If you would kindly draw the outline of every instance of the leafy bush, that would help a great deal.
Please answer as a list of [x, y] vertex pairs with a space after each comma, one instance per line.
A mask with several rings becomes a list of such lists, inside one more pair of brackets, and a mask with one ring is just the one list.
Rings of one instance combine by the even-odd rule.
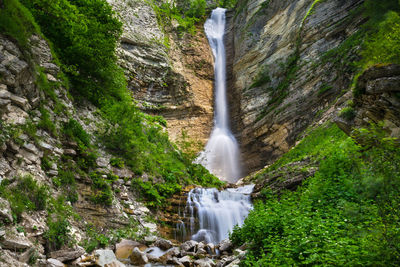
[[346, 107], [344, 108], [340, 111], [339, 116], [347, 120], [349, 120], [353, 119], [356, 115], [355, 111], [353, 107]]
[[4, 8], [0, 8], [0, 32], [6, 35], [10, 36], [18, 41], [18, 44], [25, 48], [28, 44], [28, 38], [34, 33], [40, 33], [40, 30], [38, 26], [35, 22], [30, 12], [17, 0], [3, 0]]
[[400, 63], [400, 16], [397, 12], [389, 11], [385, 16], [383, 21], [378, 24], [377, 28], [377, 32], [370, 35], [365, 44], [362, 54], [365, 64], [369, 65], [379, 63]]
[[63, 134], [64, 132], [65, 136], [77, 142], [81, 143], [86, 146], [90, 146], [90, 136], [75, 119], [71, 119], [64, 125], [63, 130]]
[[[400, 203], [399, 193], [400, 183], [400, 156], [398, 144], [394, 140], [387, 138], [381, 130], [360, 130], [356, 140], [364, 140], [361, 146], [344, 135], [330, 135], [338, 130], [336, 126], [330, 126], [308, 136], [299, 146], [292, 149], [278, 165], [283, 165], [287, 162], [292, 162], [309, 154], [321, 160], [318, 171], [295, 192], [286, 192], [278, 197], [266, 190], [264, 192], [265, 200], [257, 204], [246, 220], [242, 228], [236, 228], [231, 236], [233, 242], [238, 245], [248, 242], [249, 246], [246, 258], [241, 264], [245, 266], [322, 265], [357, 266], [395, 266], [399, 264], [399, 243], [400, 233], [398, 229], [400, 218], [397, 207]], [[313, 147], [315, 136], [326, 139], [323, 150], [318, 146]]]
[[89, 175], [92, 181], [92, 186], [93, 194], [90, 200], [94, 203], [109, 206], [112, 204], [113, 196], [113, 194], [110, 183], [113, 181], [109, 179], [113, 177], [108, 176], [107, 178], [103, 178], [103, 174], [101, 173], [93, 172], [89, 174]]
[[42, 105], [39, 109], [41, 116], [40, 120], [38, 124], [38, 127], [42, 128], [42, 129], [47, 131], [54, 136], [58, 135], [57, 134], [57, 130], [55, 125], [52, 120], [51, 120], [49, 111], [43, 106]]
[[53, 42], [56, 52], [63, 64], [63, 70], [68, 73], [75, 91], [91, 100], [93, 103], [100, 104], [104, 97], [110, 97], [118, 100], [125, 97], [125, 82], [122, 71], [116, 64], [115, 50], [121, 31], [122, 24], [116, 19], [111, 7], [105, 0], [21, 0], [21, 2], [29, 8], [36, 20], [42, 28], [44, 35]]
[[5, 180], [1, 182], [0, 189], [0, 196], [6, 199], [10, 202], [12, 211], [14, 216], [17, 220], [21, 220], [21, 214], [25, 211], [35, 211], [42, 210], [46, 209], [49, 196], [49, 188], [45, 185], [41, 185], [29, 175], [21, 177], [17, 177], [15, 185], [9, 185], [10, 180]]

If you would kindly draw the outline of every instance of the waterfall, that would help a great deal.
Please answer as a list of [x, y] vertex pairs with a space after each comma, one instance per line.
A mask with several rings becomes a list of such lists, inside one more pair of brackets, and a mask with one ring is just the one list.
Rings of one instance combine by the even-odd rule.
[[213, 243], [215, 244], [229, 237], [229, 234], [233, 229], [235, 225], [242, 225], [249, 212], [252, 208], [252, 204], [250, 194], [252, 192], [254, 185], [247, 185], [239, 188], [229, 188], [223, 191], [219, 191], [214, 188], [205, 189], [203, 188], [197, 188], [190, 191], [187, 200], [187, 207], [190, 217], [190, 230], [192, 234], [191, 239], [198, 241], [204, 241], [207, 243]]
[[221, 179], [230, 182], [236, 182], [240, 177], [239, 151], [238, 144], [229, 127], [229, 118], [226, 91], [226, 60], [224, 43], [225, 23], [225, 9], [218, 8], [212, 11], [211, 18], [207, 20], [204, 26], [206, 34], [214, 56], [215, 96], [214, 126], [209, 140], [205, 148], [196, 161], [206, 167], [212, 173]]

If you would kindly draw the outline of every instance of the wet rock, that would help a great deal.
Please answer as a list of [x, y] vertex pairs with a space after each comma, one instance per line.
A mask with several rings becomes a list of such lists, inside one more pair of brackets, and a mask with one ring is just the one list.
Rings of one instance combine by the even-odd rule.
[[120, 241], [122, 242], [117, 243], [116, 246], [115, 250], [115, 254], [118, 259], [128, 259], [134, 249], [134, 248], [143, 246], [144, 245], [140, 243], [135, 241], [124, 239]]
[[160, 257], [159, 256], [159, 261], [165, 264], [169, 263], [171, 259], [175, 258], [179, 256], [180, 256], [180, 252], [179, 248], [175, 247], [170, 249], [165, 253], [165, 254]]
[[11, 208], [10, 205], [8, 201], [2, 198], [0, 198], [0, 220], [6, 223], [11, 223], [13, 220], [11, 212]]
[[148, 245], [149, 244], [153, 243], [157, 240], [157, 236], [153, 235], [148, 236], [144, 237], [144, 239]]
[[70, 261], [74, 260], [78, 258], [85, 253], [85, 251], [82, 247], [78, 246], [76, 248], [72, 248], [68, 249], [55, 251], [50, 253], [50, 257], [58, 260], [62, 262]]
[[132, 253], [129, 258], [130, 258], [131, 263], [135, 265], [143, 265], [148, 263], [149, 261], [147, 257], [146, 253], [140, 251], [139, 248], [135, 247], [132, 252]]
[[173, 245], [171, 241], [170, 240], [162, 239], [158, 239], [154, 244], [154, 246], [158, 247], [163, 250], [167, 250], [173, 247]]
[[212, 260], [206, 257], [207, 258], [199, 259], [194, 262], [195, 266], [202, 267], [215, 267], [216, 265], [216, 263]]
[[191, 267], [193, 262], [192, 263], [192, 259], [188, 256], [185, 256], [181, 258], [180, 257], [179, 262], [182, 264], [186, 267]]
[[198, 242], [197, 242], [193, 240], [188, 240], [190, 241], [187, 241], [180, 246], [180, 249], [185, 252], [194, 252], [196, 245], [197, 247]]
[[215, 245], [212, 243], [208, 243], [206, 246], [206, 250], [210, 253], [215, 253]]
[[226, 240], [221, 241], [218, 248], [219, 248], [220, 251], [223, 252], [231, 250], [232, 246], [232, 244], [230, 240], [228, 239], [224, 239]]

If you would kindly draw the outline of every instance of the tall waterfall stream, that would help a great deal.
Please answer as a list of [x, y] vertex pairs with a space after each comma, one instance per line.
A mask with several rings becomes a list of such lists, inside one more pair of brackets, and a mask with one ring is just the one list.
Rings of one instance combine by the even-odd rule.
[[[226, 61], [224, 41], [225, 27], [225, 9], [221, 8], [217, 8], [211, 13], [211, 18], [206, 21], [204, 28], [214, 55], [215, 63], [214, 67], [215, 83], [215, 112], [214, 126], [209, 140], [205, 148], [196, 161], [204, 166], [212, 173], [221, 179], [232, 183], [236, 182], [240, 177], [241, 172], [239, 156], [239, 146], [229, 127], [229, 121], [228, 106], [226, 92]], [[187, 203], [183, 216], [190, 219], [188, 228], [183, 222], [177, 225], [183, 239], [188, 237], [193, 240], [216, 244], [227, 238], [235, 225], [242, 225], [252, 207], [250, 195], [253, 189], [253, 185], [236, 188], [230, 188], [223, 191], [219, 191], [214, 188], [207, 189], [201, 188], [197, 188], [190, 191], [187, 198]]]

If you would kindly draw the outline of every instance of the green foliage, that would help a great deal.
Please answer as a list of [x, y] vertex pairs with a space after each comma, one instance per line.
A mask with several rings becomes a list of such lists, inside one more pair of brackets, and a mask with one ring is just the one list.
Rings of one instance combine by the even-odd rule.
[[72, 140], [77, 142], [87, 147], [91, 146], [90, 145], [90, 136], [75, 119], [71, 119], [64, 125], [63, 130], [64, 135]]
[[117, 41], [121, 33], [121, 24], [115, 17], [110, 5], [104, 0], [76, 0], [72, 1], [66, 0], [36, 0], [32, 1], [24, 0], [20, 1], [29, 8], [36, 20], [42, 28], [46, 37], [50, 39], [53, 43], [57, 54], [60, 58], [65, 72], [68, 73], [74, 89], [81, 95], [86, 97], [96, 104], [100, 104], [104, 97], [109, 98], [114, 98], [118, 100], [126, 97], [125, 88], [125, 80], [121, 69], [117, 66], [115, 52]]
[[70, 224], [70, 220], [71, 216], [75, 215], [70, 205], [66, 205], [66, 199], [62, 196], [60, 196], [56, 199], [50, 198], [48, 210], [49, 216], [47, 222], [48, 230], [44, 233], [44, 237], [46, 241], [46, 245], [48, 250], [52, 251], [60, 249], [64, 246], [71, 245], [74, 241], [71, 235]]
[[265, 65], [264, 67], [262, 67], [260, 71], [256, 76], [254, 80], [249, 89], [262, 86], [272, 81], [269, 75], [268, 69]]
[[199, 152], [203, 147], [203, 145], [198, 141], [194, 140], [190, 138], [185, 130], [181, 130], [181, 135], [179, 138], [176, 142], [176, 143], [180, 149], [185, 155], [189, 160], [194, 161], [197, 156]]
[[339, 116], [347, 120], [349, 120], [353, 119], [356, 115], [355, 111], [353, 107], [352, 107], [349, 106], [344, 108], [340, 111]]
[[236, 5], [238, 1], [239, 0], [219, 0], [219, 4], [217, 4], [221, 7], [229, 9], [233, 9]]
[[99, 233], [99, 231], [92, 225], [87, 225], [86, 229], [87, 239], [84, 240], [82, 244], [86, 251], [89, 253], [96, 249], [97, 248], [101, 247], [103, 248], [111, 244], [111, 238], [103, 233]]
[[398, 226], [400, 219], [399, 212], [397, 208], [400, 203], [399, 191], [400, 179], [400, 150], [395, 140], [385, 137], [384, 132], [377, 127], [371, 130], [363, 129], [355, 133], [356, 140], [362, 140], [359, 145], [339, 131], [336, 126], [319, 129], [312, 133], [293, 149], [279, 162], [275, 166], [293, 162], [308, 155], [320, 160], [320, 166], [314, 177], [310, 178], [295, 192], [285, 192], [278, 197], [266, 190], [264, 192], [264, 201], [257, 204], [246, 220], [242, 228], [236, 228], [231, 237], [233, 242], [238, 245], [247, 242], [249, 247], [246, 259], [240, 264], [244, 266], [322, 265], [355, 266], [398, 266], [400, 257], [399, 242], [400, 234]]
[[[163, 2], [151, 0], [152, 6], [156, 13], [159, 23], [164, 29], [164, 31], [168, 31], [165, 29], [172, 26], [172, 21], [176, 21], [178, 23], [177, 32], [181, 35], [187, 32], [193, 35], [197, 31], [195, 26], [197, 22], [204, 18], [206, 9], [206, 0], [199, 0], [179, 1], [176, 5], [175, 1]], [[170, 45], [166, 43], [167, 48]]]
[[124, 168], [125, 164], [124, 165], [124, 160], [120, 158], [111, 158], [110, 161], [110, 165], [114, 167], [120, 168]]
[[[111, 184], [114, 179], [114, 177], [101, 173], [95, 172], [93, 172], [89, 174], [90, 178], [92, 181], [92, 186], [93, 194], [91, 198], [92, 203], [101, 204], [107, 206], [111, 206], [113, 199], [113, 193], [111, 188]], [[106, 177], [105, 179], [103, 176], [104, 174]]]
[[54, 219], [50, 216], [47, 222], [48, 229], [45, 234], [44, 236], [51, 250], [56, 250], [60, 249], [66, 244], [70, 241], [70, 228], [69, 230], [70, 225], [69, 221], [64, 217], [59, 215]]
[[49, 171], [50, 170], [52, 165], [52, 161], [48, 158], [50, 157], [44, 156], [43, 156], [41, 160], [41, 168], [46, 171]]
[[66, 196], [66, 199], [72, 203], [75, 203], [78, 199], [77, 187], [76, 185], [75, 172], [72, 171], [71, 169], [64, 169], [66, 170], [60, 169], [58, 171], [58, 176], [54, 178], [53, 177], [53, 182], [57, 187], [61, 187], [64, 195]]
[[57, 136], [57, 132], [56, 127], [52, 120], [51, 120], [49, 111], [43, 106], [42, 105], [39, 109], [41, 116], [40, 120], [38, 124], [38, 127], [49, 132], [50, 133], [54, 136]]
[[377, 28], [377, 32], [370, 35], [365, 44], [362, 53], [364, 64], [369, 65], [380, 63], [395, 63], [400, 64], [400, 17], [398, 13], [393, 11], [389, 11], [385, 16], [383, 21], [378, 24]]
[[321, 96], [322, 95], [326, 92], [332, 89], [333, 87], [332, 85], [324, 83], [320, 88], [318, 91], [318, 96]]
[[0, 32], [13, 38], [17, 41], [19, 45], [23, 47], [27, 47], [29, 38], [32, 34], [41, 32], [38, 26], [35, 22], [30, 12], [17, 0], [3, 0], [4, 8], [0, 8]]
[[35, 211], [42, 210], [46, 209], [49, 196], [49, 190], [47, 186], [38, 184], [29, 174], [25, 176], [16, 178], [16, 182], [12, 184], [8, 184], [12, 181], [8, 180], [3, 180], [0, 186], [0, 196], [8, 200], [10, 203], [13, 215], [17, 220], [21, 220], [21, 214], [25, 211]]

